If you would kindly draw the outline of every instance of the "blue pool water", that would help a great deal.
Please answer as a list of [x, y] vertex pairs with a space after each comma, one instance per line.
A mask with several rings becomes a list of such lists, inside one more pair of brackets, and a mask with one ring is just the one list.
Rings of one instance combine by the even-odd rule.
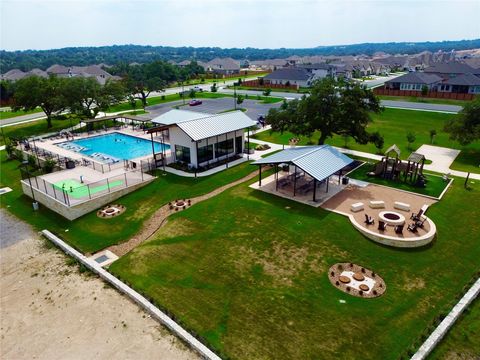
[[[124, 160], [128, 160], [148, 155], [152, 155], [152, 148], [151, 141], [136, 137], [115, 132], [108, 134], [56, 144], [57, 146], [89, 156], [97, 160], [108, 163]], [[169, 145], [158, 142], [154, 142], [155, 153], [170, 149]]]

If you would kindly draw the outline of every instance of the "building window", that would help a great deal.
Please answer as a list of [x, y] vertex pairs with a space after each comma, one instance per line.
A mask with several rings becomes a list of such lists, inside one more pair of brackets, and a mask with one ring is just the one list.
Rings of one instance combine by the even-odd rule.
[[198, 150], [198, 158], [197, 162], [198, 164], [209, 161], [213, 159], [213, 145], [209, 145], [207, 146], [199, 147]]
[[190, 152], [190, 148], [178, 145], [175, 145], [175, 155], [176, 161], [182, 161], [180, 162], [190, 163], [191, 161]]
[[217, 158], [223, 156], [224, 156], [234, 151], [234, 143], [233, 139], [230, 139], [223, 141], [216, 144], [215, 155]]

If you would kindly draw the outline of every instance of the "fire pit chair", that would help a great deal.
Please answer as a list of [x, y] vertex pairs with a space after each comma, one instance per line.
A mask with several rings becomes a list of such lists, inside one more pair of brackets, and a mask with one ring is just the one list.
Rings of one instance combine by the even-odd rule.
[[374, 224], [374, 219], [370, 216], [366, 214], [365, 215], [365, 222], [367, 225], [371, 225]]

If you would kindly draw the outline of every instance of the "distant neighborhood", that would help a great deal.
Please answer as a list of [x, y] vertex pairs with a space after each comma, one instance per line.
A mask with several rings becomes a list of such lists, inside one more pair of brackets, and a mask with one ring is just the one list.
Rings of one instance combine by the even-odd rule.
[[[408, 91], [408, 95], [415, 95], [415, 92], [421, 93], [480, 94], [480, 50], [469, 50], [444, 52], [440, 51], [434, 53], [427, 51], [412, 55], [392, 55], [380, 52], [370, 56], [363, 55], [355, 56], [291, 56], [283, 59], [256, 60], [225, 58], [218, 58], [208, 61], [189, 59], [178, 62], [169, 59], [168, 63], [181, 69], [195, 64], [208, 75], [215, 78], [232, 78], [236, 76], [262, 74], [258, 79], [244, 82], [244, 86], [300, 89], [310, 87], [314, 81], [327, 77], [350, 79], [363, 79], [373, 76], [387, 76], [393, 73], [404, 72], [407, 73], [385, 82], [383, 89], [385, 93], [396, 91], [395, 95], [401, 95], [398, 91]], [[102, 85], [109, 79], [120, 80], [119, 76], [112, 75], [108, 71], [111, 65], [103, 64], [84, 66], [66, 66], [55, 64], [44, 70], [36, 68], [27, 72], [17, 69], [13, 69], [1, 75], [1, 80], [14, 81], [33, 75], [44, 77], [51, 75], [62, 77], [93, 77]], [[131, 66], [140, 65], [132, 62]]]

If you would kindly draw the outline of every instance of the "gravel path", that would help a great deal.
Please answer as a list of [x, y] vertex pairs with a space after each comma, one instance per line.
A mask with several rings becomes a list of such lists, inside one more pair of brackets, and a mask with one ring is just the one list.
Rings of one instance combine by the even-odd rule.
[[[120, 257], [132, 250], [153, 235], [159, 228], [163, 226], [170, 215], [182, 210], [175, 211], [167, 204], [156, 211], [143, 227], [142, 230], [129, 240], [121, 244], [111, 246], [106, 249]], [[240, 179], [216, 189], [209, 193], [190, 199], [192, 205], [211, 198], [232, 187], [249, 180], [256, 176], [256, 172], [252, 172], [252, 173]]]

